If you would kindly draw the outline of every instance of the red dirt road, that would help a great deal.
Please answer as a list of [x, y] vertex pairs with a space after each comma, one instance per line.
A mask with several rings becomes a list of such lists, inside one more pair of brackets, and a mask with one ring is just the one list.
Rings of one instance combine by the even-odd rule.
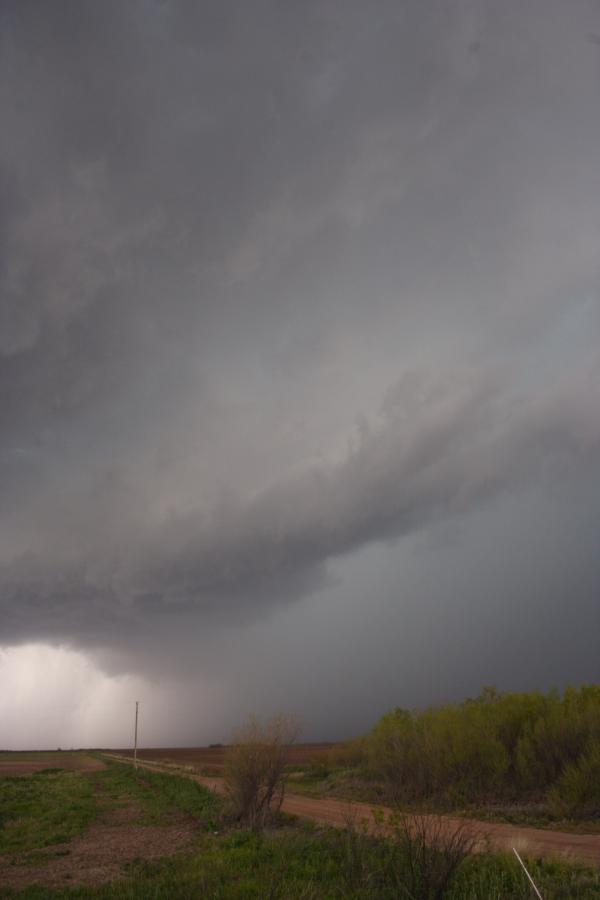
[[[476, 838], [476, 849], [484, 850], [488, 843], [493, 849], [510, 852], [514, 846], [519, 852], [535, 856], [560, 856], [600, 867], [600, 834], [577, 834], [499, 823], [483, 822], [476, 820], [444, 816], [443, 821], [449, 832], [462, 825], [469, 834]], [[346, 826], [349, 821], [359, 825], [364, 823], [370, 833], [381, 831], [372, 814], [375, 808], [386, 817], [392, 812], [388, 809], [362, 803], [328, 799], [320, 799], [288, 794], [282, 806], [285, 812], [325, 824], [338, 827]], [[425, 821], [436, 817], [424, 816]]]
[[[600, 866], [600, 834], [577, 834], [537, 828], [517, 826], [505, 823], [493, 823], [443, 816], [449, 830], [462, 825], [476, 840], [476, 849], [483, 849], [487, 846], [499, 851], [510, 851], [514, 847], [521, 853], [541, 857], [556, 856], [594, 866]], [[393, 811], [385, 807], [330, 798], [324, 799], [308, 797], [287, 793], [282, 808], [287, 813], [319, 823], [335, 827], [346, 827], [350, 821], [359, 826], [364, 825], [369, 833], [381, 833], [381, 828], [375, 821], [374, 810], [386, 817]], [[187, 775], [217, 793], [224, 793], [223, 779], [194, 775]], [[165, 770], [161, 765], [145, 761], [138, 765]], [[132, 760], [114, 756], [126, 762]], [[426, 815], [424, 819], [435, 819]]]

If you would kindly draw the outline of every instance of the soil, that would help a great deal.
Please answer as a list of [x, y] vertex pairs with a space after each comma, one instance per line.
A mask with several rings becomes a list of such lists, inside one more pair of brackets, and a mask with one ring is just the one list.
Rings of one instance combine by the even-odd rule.
[[11, 759], [10, 757], [0, 758], [0, 777], [9, 777], [31, 775], [49, 768], [65, 769], [88, 772], [93, 772], [105, 768], [105, 763], [100, 759], [82, 754], [71, 754], [67, 752], [41, 755], [37, 758], [19, 759]]
[[[208, 768], [218, 770], [223, 768], [225, 754], [228, 748], [225, 744], [216, 746], [199, 748], [146, 748], [137, 751], [139, 760], [158, 761], [162, 763], [198, 769]], [[330, 743], [297, 744], [292, 747], [290, 753], [290, 764], [303, 765], [312, 760], [317, 760], [326, 758], [330, 750], [337, 745]], [[129, 757], [133, 755], [131, 749], [125, 750], [115, 750], [119, 755]]]

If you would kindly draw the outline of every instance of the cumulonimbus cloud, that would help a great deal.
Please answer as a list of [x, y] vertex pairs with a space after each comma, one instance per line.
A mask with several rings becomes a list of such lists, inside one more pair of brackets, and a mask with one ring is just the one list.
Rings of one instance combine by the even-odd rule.
[[244, 501], [232, 501], [220, 508], [175, 514], [143, 533], [134, 534], [117, 556], [87, 551], [63, 564], [30, 555], [15, 559], [0, 571], [4, 620], [13, 639], [58, 634], [87, 643], [104, 643], [112, 633], [132, 631], [142, 622], [150, 629], [181, 613], [197, 615], [200, 622], [234, 619], [249, 620], [318, 588], [327, 580], [327, 562], [372, 542], [396, 539], [437, 521], [466, 513], [501, 494], [541, 480], [550, 485], [555, 478], [598, 462], [600, 417], [589, 389], [593, 372], [587, 371], [550, 391], [512, 397], [492, 375], [483, 379], [480, 372], [406, 376], [387, 396], [378, 423], [364, 429], [342, 460], [311, 469]]

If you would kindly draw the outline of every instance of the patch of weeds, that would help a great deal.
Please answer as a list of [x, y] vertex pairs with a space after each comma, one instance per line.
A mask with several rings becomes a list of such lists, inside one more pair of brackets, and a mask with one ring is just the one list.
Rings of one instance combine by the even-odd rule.
[[[465, 861], [458, 876], [453, 890], [448, 896], [448, 900], [529, 900], [533, 896], [531, 888], [517, 862], [512, 854], [493, 853], [476, 855]], [[560, 861], [528, 858], [526, 862], [528, 869], [545, 900], [595, 900], [600, 894], [600, 872]]]
[[476, 818], [481, 821], [498, 822], [524, 826], [551, 829], [574, 833], [598, 833], [600, 829], [600, 819], [570, 819], [554, 814], [545, 802], [524, 804], [491, 804], [483, 806], [469, 806], [460, 810], [453, 809], [454, 814], [464, 815], [469, 818]]
[[322, 777], [317, 776], [309, 769], [303, 771], [297, 769], [288, 779], [287, 784], [290, 792], [319, 798], [330, 797], [373, 803], [386, 803], [389, 799], [389, 795], [383, 783], [368, 777], [362, 770], [355, 768], [332, 768], [326, 776]]
[[85, 830], [96, 814], [97, 806], [90, 781], [78, 772], [61, 771], [0, 779], [0, 804], [3, 816], [3, 826], [0, 830], [0, 852], [13, 851], [26, 851], [68, 841]]

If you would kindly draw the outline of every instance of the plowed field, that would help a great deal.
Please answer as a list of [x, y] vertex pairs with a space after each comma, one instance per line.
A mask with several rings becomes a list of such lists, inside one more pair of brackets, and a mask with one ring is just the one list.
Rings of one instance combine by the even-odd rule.
[[[197, 770], [209, 768], [219, 770], [223, 768], [227, 746], [220, 746], [193, 748], [159, 748], [138, 750], [138, 758], [140, 759], [192, 767]], [[290, 754], [290, 764], [300, 766], [305, 765], [311, 760], [324, 759], [335, 744], [329, 743], [316, 743], [314, 744], [299, 744], [292, 747]], [[131, 749], [113, 751], [120, 755], [132, 757], [133, 753]]]
[[89, 772], [104, 768], [104, 763], [98, 759], [80, 752], [58, 751], [43, 751], [26, 753], [5, 751], [0, 753], [0, 777], [28, 775], [51, 768], [75, 770]]

